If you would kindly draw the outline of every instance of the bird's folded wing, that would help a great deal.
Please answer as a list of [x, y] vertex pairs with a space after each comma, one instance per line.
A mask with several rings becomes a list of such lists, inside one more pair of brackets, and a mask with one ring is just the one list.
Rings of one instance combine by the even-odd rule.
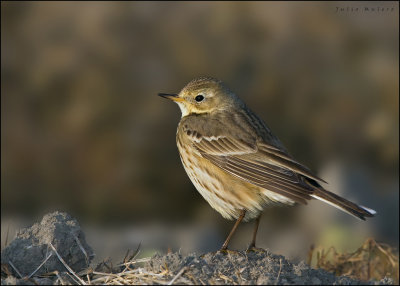
[[293, 171], [303, 175], [313, 180], [322, 182], [327, 183], [327, 182], [313, 174], [310, 169], [300, 163], [296, 161], [292, 158], [286, 153], [279, 149], [273, 146], [263, 142], [258, 142], [258, 152], [270, 157], [277, 164], [285, 168], [287, 168]]
[[285, 153], [279, 149], [263, 142], [254, 144], [248, 143], [243, 140], [231, 137], [221, 135], [208, 137], [203, 135], [192, 143], [203, 157], [222, 169], [240, 178], [253, 184], [285, 196], [297, 202], [306, 204], [306, 200], [310, 199], [313, 192], [313, 187], [304, 182], [304, 178], [298, 174], [300, 174], [315, 180], [319, 180], [308, 169], [292, 159]]

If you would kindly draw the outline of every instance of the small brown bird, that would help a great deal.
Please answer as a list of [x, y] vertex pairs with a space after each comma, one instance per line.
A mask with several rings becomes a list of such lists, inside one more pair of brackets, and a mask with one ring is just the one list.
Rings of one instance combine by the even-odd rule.
[[274, 205], [293, 205], [297, 203], [306, 204], [309, 199], [318, 199], [363, 220], [376, 214], [374, 210], [358, 205], [324, 189], [320, 184], [323, 180], [314, 175], [309, 169], [292, 158], [277, 137], [274, 136], [264, 122], [246, 106], [244, 102], [231, 91], [219, 80], [207, 77], [201, 77], [191, 81], [177, 94], [168, 94], [162, 93], [158, 95], [174, 101], [180, 106], [182, 117], [179, 123], [176, 136], [177, 144], [183, 165], [189, 177], [196, 188], [209, 204], [225, 218], [237, 220], [221, 249], [226, 250], [233, 234], [242, 220], [246, 221], [256, 219], [256, 223], [249, 249], [254, 247], [261, 213], [265, 206]]

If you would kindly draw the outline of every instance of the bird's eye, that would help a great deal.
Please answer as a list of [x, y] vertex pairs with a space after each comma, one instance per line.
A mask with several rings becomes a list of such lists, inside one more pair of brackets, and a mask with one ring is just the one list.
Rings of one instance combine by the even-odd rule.
[[204, 96], [202, 95], [197, 95], [195, 98], [195, 99], [197, 102], [201, 102], [204, 98]]

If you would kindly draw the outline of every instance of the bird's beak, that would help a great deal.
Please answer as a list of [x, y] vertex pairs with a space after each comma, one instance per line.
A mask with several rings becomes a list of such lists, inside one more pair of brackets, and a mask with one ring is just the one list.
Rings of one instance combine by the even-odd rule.
[[165, 98], [169, 99], [176, 102], [180, 102], [184, 101], [184, 99], [179, 97], [177, 94], [173, 94], [159, 93], [158, 95]]

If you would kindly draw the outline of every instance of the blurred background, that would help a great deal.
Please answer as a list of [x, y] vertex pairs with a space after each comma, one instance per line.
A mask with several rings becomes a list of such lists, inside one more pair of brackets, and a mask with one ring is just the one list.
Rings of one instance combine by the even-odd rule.
[[[233, 225], [212, 209], [194, 188], [181, 165], [175, 141], [176, 128], [181, 116], [178, 106], [157, 96], [158, 92], [175, 93], [194, 77], [207, 75], [221, 79], [234, 91], [262, 118], [297, 160], [308, 166], [329, 183], [326, 188], [351, 200], [377, 210], [377, 217], [362, 222], [321, 202], [313, 201], [307, 206], [265, 210], [257, 237], [259, 246], [296, 259], [305, 259], [310, 244], [334, 246], [341, 250], [355, 250], [368, 237], [399, 247], [399, 17], [398, 2], [79, 2], [11, 2], [1, 1], [1, 247], [13, 238], [17, 228], [30, 225], [51, 210], [65, 211], [78, 219], [100, 260], [110, 255], [120, 262], [128, 248], [135, 249], [141, 241], [143, 255], [158, 251], [163, 253], [169, 248], [183, 253], [213, 251], [219, 248]], [[240, 226], [230, 246], [234, 249], [245, 249], [250, 241], [253, 226], [251, 222]]]

